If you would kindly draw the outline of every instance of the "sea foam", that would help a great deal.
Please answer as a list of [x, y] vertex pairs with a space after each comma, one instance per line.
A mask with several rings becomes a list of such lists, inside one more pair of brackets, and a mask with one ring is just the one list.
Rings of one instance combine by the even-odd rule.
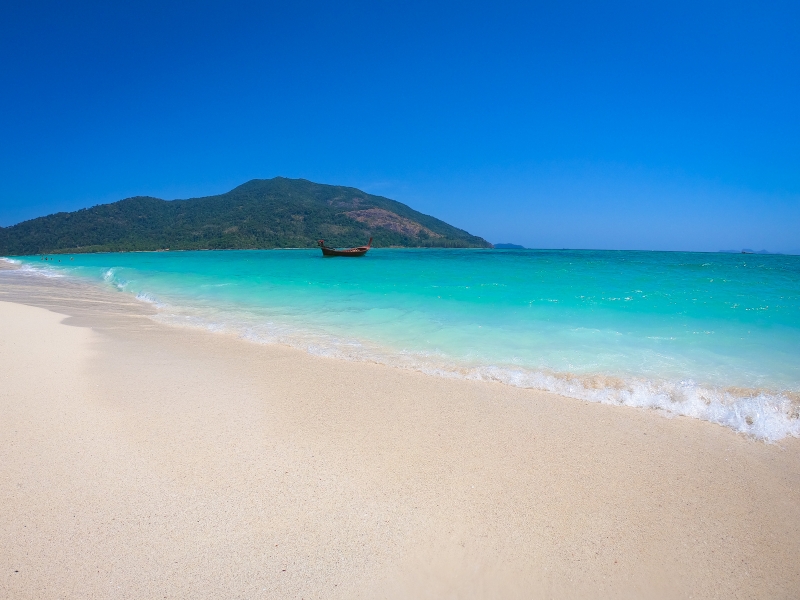
[[366, 341], [324, 334], [272, 322], [265, 323], [244, 315], [237, 320], [233, 314], [215, 310], [213, 316], [193, 309], [190, 313], [140, 294], [139, 298], [162, 309], [153, 318], [167, 324], [197, 328], [213, 332], [231, 334], [255, 343], [285, 345], [313, 355], [351, 361], [370, 362], [447, 378], [499, 383], [515, 387], [549, 392], [585, 401], [661, 411], [666, 416], [684, 416], [707, 421], [730, 428], [753, 438], [774, 442], [789, 436], [800, 437], [800, 398], [795, 394], [755, 389], [724, 389], [700, 385], [692, 381], [651, 380], [635, 377], [612, 377], [602, 374], [577, 374], [505, 366], [460, 364], [439, 353], [425, 353], [397, 350]]
[[7, 257], [0, 257], [1, 260], [18, 268], [8, 271], [6, 273], [21, 275], [37, 275], [46, 277], [57, 278], [64, 277], [64, 274], [49, 265], [45, 265], [33, 264], [19, 260], [12, 259]]

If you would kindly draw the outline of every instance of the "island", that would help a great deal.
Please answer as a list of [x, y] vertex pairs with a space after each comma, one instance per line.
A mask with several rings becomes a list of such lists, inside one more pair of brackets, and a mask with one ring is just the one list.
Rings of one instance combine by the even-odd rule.
[[254, 179], [224, 194], [191, 199], [170, 201], [152, 197], [139, 196], [72, 212], [63, 212], [37, 218], [0, 229], [0, 256], [122, 251], [228, 249], [313, 248], [321, 238], [332, 247], [362, 246], [372, 236], [374, 247], [492, 248], [489, 242], [431, 216], [423, 214], [402, 203], [350, 187], [320, 184], [306, 180], [277, 177], [270, 179]]

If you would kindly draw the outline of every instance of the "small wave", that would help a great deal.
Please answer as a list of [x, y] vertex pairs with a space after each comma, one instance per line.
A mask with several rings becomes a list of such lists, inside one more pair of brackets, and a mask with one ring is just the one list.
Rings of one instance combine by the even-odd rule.
[[58, 272], [55, 268], [48, 265], [35, 265], [24, 263], [20, 261], [4, 257], [0, 257], [1, 260], [19, 268], [17, 268], [6, 272], [21, 275], [34, 275], [52, 278], [60, 278], [65, 276], [62, 273]]
[[124, 291], [128, 283], [126, 280], [117, 277], [116, 274], [117, 268], [110, 268], [104, 272], [103, 276], [103, 280], [117, 288], [120, 291]]
[[662, 410], [670, 414], [697, 418], [728, 427], [742, 433], [768, 441], [776, 441], [788, 436], [800, 437], [800, 401], [791, 394], [762, 390], [718, 389], [697, 384], [691, 381], [670, 382], [631, 378], [621, 378], [598, 375], [578, 375], [489, 367], [479, 367], [466, 370], [464, 378], [488, 381], [497, 381], [522, 388], [537, 389], [592, 402]]
[[[788, 436], [800, 437], [800, 397], [793, 393], [751, 389], [722, 389], [701, 385], [691, 381], [657, 381], [632, 377], [615, 377], [599, 374], [576, 374], [524, 369], [519, 367], [460, 365], [438, 352], [409, 352], [393, 350], [358, 340], [346, 339], [271, 323], [246, 324], [223, 314], [212, 316], [174, 312], [160, 311], [156, 319], [170, 324], [195, 327], [214, 332], [233, 334], [255, 343], [287, 345], [313, 355], [354, 361], [373, 362], [399, 368], [414, 370], [434, 376], [501, 383], [519, 388], [540, 390], [586, 401], [658, 410], [669, 416], [686, 416], [716, 423], [755, 438], [772, 442]], [[139, 298], [162, 308], [166, 306], [148, 294], [139, 294]]]
[[136, 298], [141, 301], [145, 302], [154, 306], [157, 308], [164, 308], [167, 306], [161, 302], [155, 297], [148, 293], [144, 292], [139, 292], [141, 293], [137, 293]]

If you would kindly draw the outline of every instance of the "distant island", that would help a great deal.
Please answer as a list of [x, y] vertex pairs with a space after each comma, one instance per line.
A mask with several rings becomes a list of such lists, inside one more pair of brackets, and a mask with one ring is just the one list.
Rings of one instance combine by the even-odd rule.
[[324, 239], [330, 247], [364, 245], [371, 236], [376, 247], [492, 248], [489, 242], [391, 199], [369, 194], [355, 188], [314, 183], [306, 180], [277, 177], [265, 180], [252, 180], [224, 194], [184, 200], [169, 201], [151, 197], [134, 197], [73, 212], [52, 214], [0, 229], [0, 255], [19, 255], [124, 251], [298, 248], [316, 247], [318, 239]]
[[509, 243], [496, 243], [498, 244], [494, 244], [494, 248], [499, 249], [526, 249], [525, 247], [520, 245]]

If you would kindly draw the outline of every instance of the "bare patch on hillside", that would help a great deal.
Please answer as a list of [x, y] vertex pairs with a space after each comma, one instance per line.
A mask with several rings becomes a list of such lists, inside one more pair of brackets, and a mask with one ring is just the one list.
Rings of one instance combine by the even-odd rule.
[[411, 237], [418, 237], [422, 231], [429, 237], [437, 238], [442, 236], [418, 223], [405, 218], [384, 209], [376, 208], [367, 209], [347, 212], [344, 214], [350, 218], [375, 228], [384, 228]]

